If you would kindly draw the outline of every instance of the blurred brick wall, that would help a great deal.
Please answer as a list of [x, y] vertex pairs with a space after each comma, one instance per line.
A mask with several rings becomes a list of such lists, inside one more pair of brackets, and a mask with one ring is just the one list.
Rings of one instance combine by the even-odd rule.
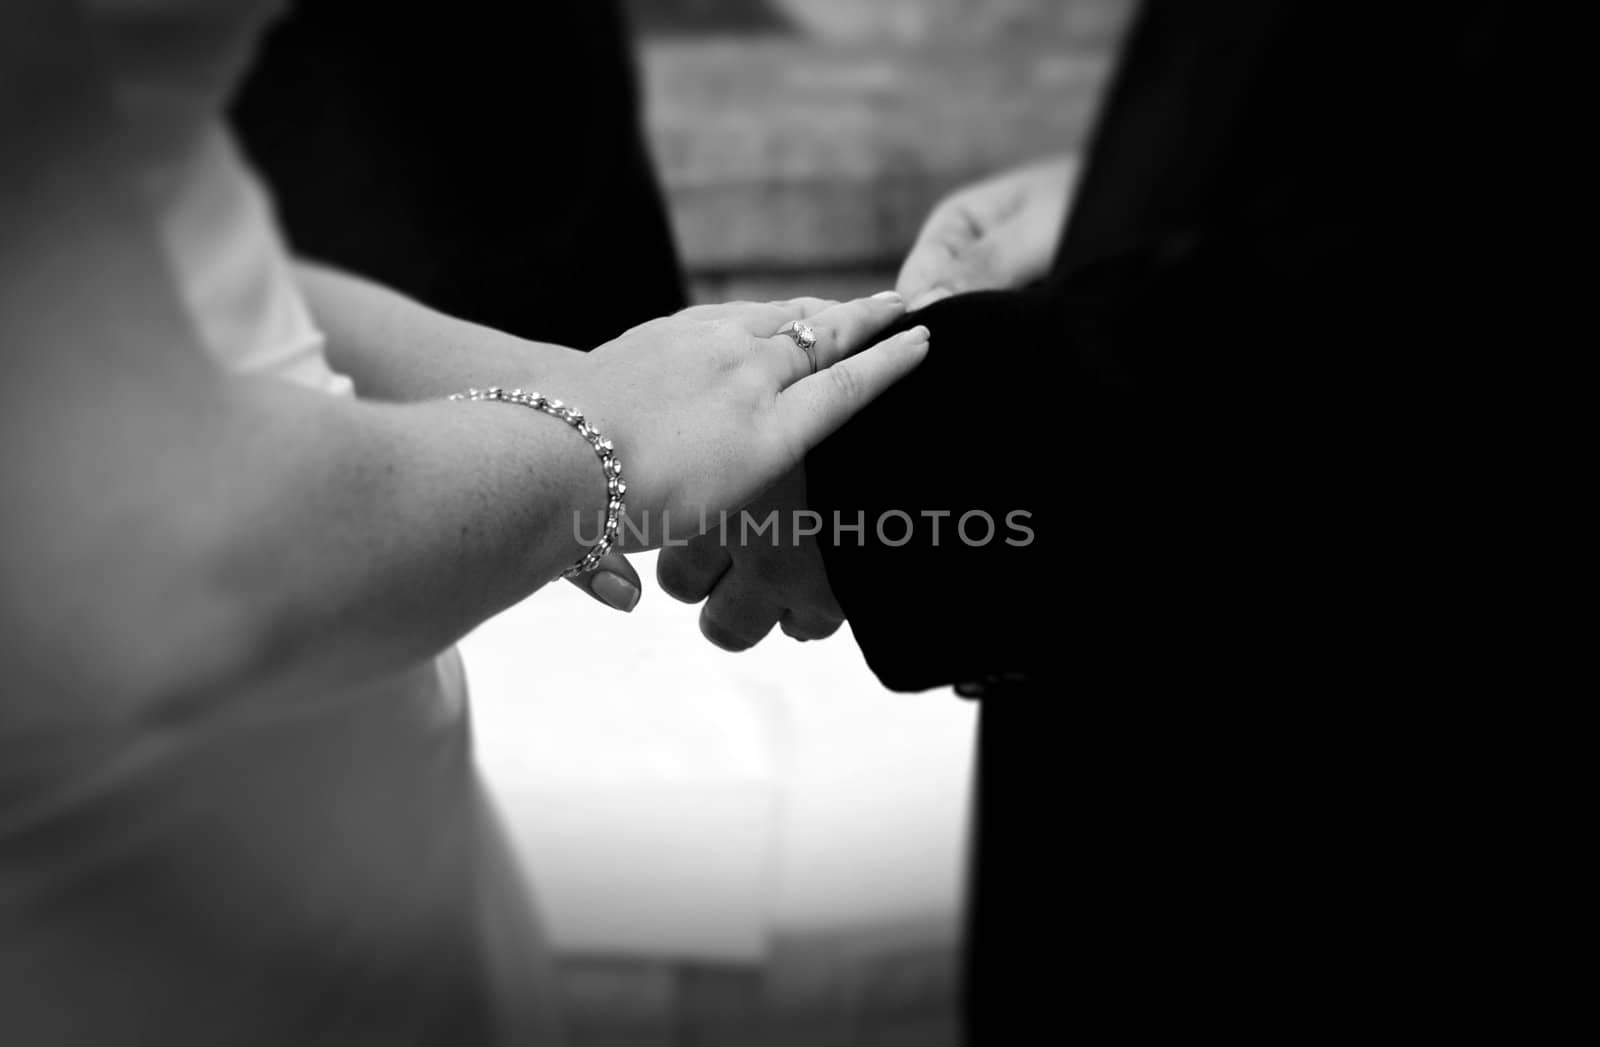
[[676, 233], [699, 299], [766, 298], [808, 293], [840, 296], [887, 287], [927, 208], [950, 188], [1027, 158], [1081, 148], [1122, 30], [1132, 10], [1132, 0], [633, 0], [630, 6], [639, 34], [650, 138], [670, 201]]

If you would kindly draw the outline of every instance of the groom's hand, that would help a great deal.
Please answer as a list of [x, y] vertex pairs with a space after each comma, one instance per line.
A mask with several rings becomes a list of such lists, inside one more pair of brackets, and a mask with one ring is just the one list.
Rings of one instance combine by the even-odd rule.
[[[798, 640], [820, 639], [835, 633], [845, 618], [828, 584], [820, 549], [808, 530], [817, 523], [806, 515], [804, 465], [795, 468], [744, 511], [753, 524], [747, 529], [739, 518], [730, 515], [725, 535], [715, 529], [690, 541], [688, 545], [664, 547], [658, 561], [658, 579], [663, 591], [686, 603], [706, 601], [700, 617], [701, 632], [715, 645], [729, 651], [742, 651], [761, 641], [777, 623], [788, 636]], [[774, 528], [754, 532], [775, 512]]]
[[1045, 275], [1053, 259], [1079, 167], [1074, 157], [1057, 157], [1025, 166], [957, 190], [932, 209], [901, 268], [896, 287], [912, 310], [920, 309], [944, 297], [969, 291], [1015, 289]]

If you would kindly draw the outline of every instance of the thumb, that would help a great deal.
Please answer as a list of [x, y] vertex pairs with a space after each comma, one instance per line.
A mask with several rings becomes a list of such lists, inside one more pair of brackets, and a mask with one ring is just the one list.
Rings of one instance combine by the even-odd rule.
[[902, 268], [896, 288], [905, 300], [909, 311], [919, 310], [943, 298], [966, 292], [1009, 286], [1009, 270], [1019, 264], [1011, 258], [1015, 246], [1006, 238], [986, 232], [979, 235], [968, 235], [958, 241], [949, 239], [919, 243]]
[[923, 299], [938, 292], [941, 297], [961, 290], [963, 258], [973, 241], [981, 235], [981, 228], [956, 201], [946, 201], [935, 208], [925, 222], [902, 264], [894, 287], [913, 310]]
[[622, 612], [631, 612], [637, 604], [642, 594], [642, 588], [638, 574], [625, 556], [613, 549], [605, 555], [594, 570], [567, 579], [570, 583], [583, 590], [600, 602]]

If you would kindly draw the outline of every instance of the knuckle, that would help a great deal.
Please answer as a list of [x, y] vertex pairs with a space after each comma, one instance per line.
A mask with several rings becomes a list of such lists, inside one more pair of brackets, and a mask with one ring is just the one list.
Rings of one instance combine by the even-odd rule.
[[676, 318], [688, 323], [697, 324], [704, 324], [719, 318], [722, 314], [721, 306], [705, 304], [688, 307], [675, 314]]
[[731, 322], [723, 315], [708, 315], [696, 319], [688, 332], [689, 336], [706, 345], [719, 347], [726, 338], [732, 326]]
[[799, 308], [811, 315], [837, 304], [834, 300], [813, 296], [797, 296], [778, 304]]
[[729, 549], [708, 534], [698, 536], [690, 540], [687, 546], [682, 547], [683, 561], [698, 577], [709, 578], [718, 577], [733, 562]]
[[837, 633], [844, 623], [842, 619], [819, 619], [814, 628], [812, 634], [814, 639], [824, 639]]
[[658, 584], [662, 591], [672, 598], [685, 603], [697, 603], [704, 596], [682, 574], [675, 570], [663, 569], [658, 572]]
[[767, 398], [777, 392], [773, 378], [761, 368], [753, 366], [742, 366], [733, 380], [737, 383], [736, 388], [745, 401], [753, 400], [763, 404]]
[[706, 595], [702, 574], [686, 561], [676, 556], [668, 558], [664, 553], [658, 562], [657, 577], [658, 586], [668, 595], [682, 602], [696, 603]]
[[777, 584], [784, 580], [789, 572], [786, 558], [782, 551], [782, 535], [775, 538], [773, 547], [764, 545], [745, 550], [738, 560], [741, 573], [770, 591], [778, 588]]
[[714, 645], [724, 650], [735, 652], [743, 651], [754, 645], [754, 641], [743, 636], [735, 629], [720, 621], [713, 615], [708, 614], [701, 617], [700, 629], [703, 636]]
[[843, 623], [843, 619], [835, 620], [818, 614], [806, 613], [786, 616], [780, 627], [785, 634], [798, 641], [804, 641], [825, 639], [839, 630]]

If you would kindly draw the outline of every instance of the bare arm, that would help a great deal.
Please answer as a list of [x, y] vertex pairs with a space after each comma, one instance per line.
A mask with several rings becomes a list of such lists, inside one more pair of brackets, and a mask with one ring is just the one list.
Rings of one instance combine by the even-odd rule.
[[110, 174], [117, 165], [79, 159], [6, 187], [0, 320], [7, 376], [0, 415], [8, 503], [2, 552], [7, 646], [4, 674], [25, 695], [63, 710], [58, 699], [116, 702], [121, 712], [243, 687], [328, 686], [403, 665], [441, 648], [483, 618], [548, 580], [579, 553], [565, 509], [599, 500], [594, 457], [576, 436], [553, 420], [509, 407], [434, 403], [403, 406], [343, 402], [268, 381], [230, 379], [209, 367], [179, 306], [162, 259], [133, 194]]
[[305, 294], [315, 321], [328, 338], [327, 355], [332, 368], [352, 378], [360, 397], [377, 400], [401, 402], [434, 399], [474, 386], [531, 381], [552, 365], [570, 361], [576, 349], [528, 340], [440, 313], [400, 293], [355, 274], [304, 261], [296, 266], [297, 281]]
[[[580, 554], [571, 515], [603, 506], [603, 483], [591, 449], [561, 422], [522, 408], [496, 404], [351, 402], [216, 370], [198, 346], [137, 191], [110, 99], [72, 5], [27, 0], [6, 7], [0, 31], [0, 390], [0, 477], [7, 501], [0, 531], [0, 676], [11, 687], [0, 714], [5, 725], [136, 719], [235, 697], [332, 687], [398, 670], [441, 649], [473, 625], [548, 581]], [[737, 507], [794, 464], [803, 452], [924, 357], [926, 336], [901, 336], [845, 360], [904, 310], [897, 302], [797, 302], [703, 307], [643, 326], [590, 354], [556, 354], [545, 391], [583, 406], [628, 463], [630, 509], [679, 515]], [[804, 317], [835, 333], [816, 350], [826, 373], [811, 375], [781, 324]], [[403, 400], [461, 384], [452, 372], [372, 391]], [[329, 315], [336, 342], [345, 320]]]
[[[303, 261], [296, 266], [296, 278], [309, 303], [315, 321], [328, 338], [327, 357], [335, 370], [351, 378], [360, 397], [381, 401], [406, 402], [435, 399], [472, 387], [531, 385], [554, 392], [559, 385], [545, 386], [542, 380], [554, 368], [573, 362], [576, 351], [562, 346], [526, 340], [486, 327], [444, 315], [402, 294], [357, 275]], [[631, 611], [642, 596], [642, 582], [622, 552], [613, 549], [602, 560], [597, 570], [568, 578], [576, 586], [613, 609]]]
[[436, 403], [401, 406], [342, 402], [268, 381], [232, 379], [211, 368], [196, 341], [127, 170], [114, 115], [70, 6], [40, 3], [5, 27], [8, 50], [0, 67], [0, 138], [7, 142], [0, 175], [0, 340], [6, 375], [0, 402], [0, 440], [7, 504], [0, 561], [6, 641], [0, 670], [24, 700], [70, 718], [106, 701], [125, 714], [224, 690], [331, 685], [401, 666], [440, 649], [479, 621], [547, 581], [580, 553], [566, 509], [599, 503], [601, 485], [594, 457], [573, 432], [553, 420], [510, 406]]

